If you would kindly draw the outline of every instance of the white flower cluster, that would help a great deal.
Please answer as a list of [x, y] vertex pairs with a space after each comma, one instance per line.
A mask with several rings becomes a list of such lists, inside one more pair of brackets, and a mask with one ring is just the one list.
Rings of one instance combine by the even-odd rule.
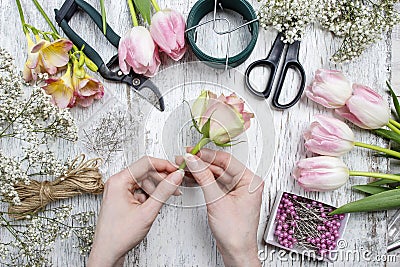
[[10, 201], [17, 205], [20, 204], [20, 199], [17, 192], [14, 187], [18, 183], [30, 184], [30, 180], [26, 174], [26, 172], [21, 169], [19, 162], [12, 158], [7, 157], [3, 155], [2, 151], [0, 151], [0, 195], [4, 197], [8, 201]]
[[38, 86], [28, 86], [23, 80], [20, 73], [15, 68], [12, 58], [5, 50], [0, 48], [0, 141], [6, 138], [12, 138], [22, 144], [23, 155], [12, 159], [4, 155], [6, 151], [3, 151], [0, 155], [0, 197], [3, 196], [7, 201], [11, 201], [15, 204], [20, 204], [20, 200], [13, 186], [19, 182], [27, 183], [31, 177], [39, 175], [44, 176], [53, 176], [57, 177], [65, 173], [67, 167], [66, 164], [56, 159], [55, 154], [48, 149], [49, 141], [59, 138], [65, 139], [71, 141], [77, 141], [77, 127], [69, 111], [64, 109], [60, 109], [51, 103], [51, 98]]
[[[51, 266], [50, 255], [54, 247], [55, 242], [59, 240], [64, 240], [73, 236], [77, 241], [77, 245], [73, 246], [78, 248], [80, 253], [85, 254], [90, 250], [93, 241], [94, 231], [94, 212], [88, 212], [72, 214], [72, 206], [62, 206], [50, 210], [41, 215], [28, 216], [25, 224], [19, 224], [15, 226], [14, 222], [7, 220], [0, 211], [0, 219], [7, 226], [12, 229], [14, 241], [6, 244], [0, 242], [0, 265], [15, 266]], [[84, 218], [83, 222], [80, 218]]]
[[311, 23], [317, 23], [327, 30], [344, 39], [341, 46], [331, 59], [337, 62], [342, 62], [349, 61], [359, 56], [372, 44], [381, 38], [383, 32], [387, 31], [400, 22], [400, 14], [394, 10], [394, 4], [399, 1], [391, 0], [365, 1], [359, 0], [351, 1], [345, 0], [265, 0], [259, 12], [260, 22], [261, 26], [266, 27], [271, 26], [284, 33], [284, 41], [291, 43], [302, 38], [307, 26]]

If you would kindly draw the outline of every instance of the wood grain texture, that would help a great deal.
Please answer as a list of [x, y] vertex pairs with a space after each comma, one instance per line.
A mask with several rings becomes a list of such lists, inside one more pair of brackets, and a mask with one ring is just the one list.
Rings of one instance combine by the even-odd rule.
[[[208, 227], [205, 207], [189, 208], [178, 208], [166, 205], [161, 211], [146, 239], [126, 257], [126, 266], [223, 266], [223, 262], [217, 250], [215, 242]], [[315, 104], [304, 97], [297, 106], [285, 111], [273, 111], [277, 143], [276, 151], [270, 173], [265, 179], [265, 186], [259, 231], [259, 247], [270, 253], [274, 248], [270, 246], [265, 246], [261, 240], [277, 190], [286, 190], [338, 206], [360, 198], [362, 195], [351, 190], [351, 186], [367, 182], [367, 178], [355, 177], [346, 185], [337, 191], [326, 193], [306, 193], [298, 186], [290, 176], [295, 162], [305, 157], [302, 134], [312, 121], [315, 114], [331, 112]], [[381, 93], [385, 94], [385, 81], [391, 78], [390, 67], [392, 63], [391, 36], [385, 36], [381, 41], [369, 48], [363, 56], [350, 63], [338, 65], [330, 62], [329, 58], [340, 45], [340, 41], [316, 26], [309, 28], [301, 44], [300, 59], [307, 73], [307, 85], [317, 68], [333, 68], [341, 70], [356, 82], [368, 85]], [[112, 107], [128, 108], [133, 115], [129, 120], [133, 125], [131, 137], [140, 136], [142, 129], [140, 124], [144, 122], [143, 111], [149, 107], [125, 86], [105, 81], [107, 99], [98, 102], [90, 109], [74, 109], [73, 113], [82, 128], [95, 121]], [[387, 215], [385, 211], [367, 214], [355, 214], [351, 216], [345, 236], [349, 249], [368, 250], [374, 255], [386, 255], [386, 243]], [[1, 47], [6, 48], [14, 57], [18, 66], [22, 68], [26, 55], [26, 45], [24, 36], [21, 30], [16, 6], [13, 0], [0, 0], [0, 33]], [[86, 16], [79, 14], [70, 22], [75, 30], [79, 33], [107, 60], [117, 51], [106, 42], [100, 31]], [[356, 149], [343, 158], [352, 170], [388, 172], [389, 166], [387, 160], [376, 158], [369, 152], [362, 149]], [[128, 9], [125, 1], [105, 1], [108, 21], [117, 33], [124, 34], [131, 26]], [[79, 255], [70, 243], [60, 242], [55, 246], [52, 258], [54, 266], [85, 266], [86, 258]], [[112, 160], [103, 167], [104, 179], [125, 167], [125, 158], [132, 160], [138, 159], [144, 153], [133, 137], [124, 153], [115, 153]], [[276, 35], [272, 30], [261, 30], [258, 42], [252, 56], [237, 69], [243, 73], [250, 63], [266, 56]], [[101, 197], [82, 196], [62, 202], [75, 205], [75, 211], [99, 211]], [[266, 260], [264, 266], [323, 266], [329, 264], [311, 261], [279, 260], [276, 253], [274, 258]], [[31, 1], [23, 1], [27, 23], [33, 24], [39, 28], [47, 29], [46, 24], [34, 7]], [[173, 8], [183, 13], [186, 18], [195, 1], [159, 0], [160, 6]], [[74, 145], [62, 143], [56, 148], [61, 157], [82, 153], [82, 142]], [[362, 260], [339, 261], [328, 265], [337, 266], [386, 266], [384, 262], [370, 262]], [[359, 141], [385, 146], [388, 144], [366, 132], [353, 128]], [[52, 15], [53, 9], [61, 7], [63, 0], [47, 1], [44, 7], [47, 13]], [[177, 83], [190, 78], [190, 70], [179, 76], [169, 77]], [[145, 144], [147, 150], [166, 141], [154, 139]], [[190, 50], [182, 62], [190, 62], [196, 60]], [[163, 56], [164, 68], [177, 64]], [[285, 88], [287, 93], [295, 78], [290, 76]], [[232, 45], [241, 46], [247, 42], [242, 39], [236, 39]], [[225, 51], [223, 44], [217, 42], [215, 51]], [[172, 104], [181, 103], [185, 96], [183, 92]], [[99, 9], [99, 1], [88, 0], [95, 8]], [[191, 136], [183, 137], [183, 142], [191, 142]], [[257, 8], [259, 3], [253, 0], [250, 2]], [[154, 125], [155, 130], [163, 125]], [[207, 42], [214, 43], [211, 37]], [[169, 140], [175, 140], [173, 135]]]

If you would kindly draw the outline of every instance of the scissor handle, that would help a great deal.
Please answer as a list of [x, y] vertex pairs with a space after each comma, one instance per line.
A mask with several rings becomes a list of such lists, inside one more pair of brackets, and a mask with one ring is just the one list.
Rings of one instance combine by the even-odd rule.
[[[278, 82], [277, 87], [273, 96], [272, 103], [275, 108], [282, 109], [287, 109], [293, 106], [300, 100], [303, 93], [304, 92], [306, 76], [303, 66], [296, 60], [297, 61], [288, 61], [284, 63], [283, 69]], [[292, 101], [286, 104], [283, 104], [279, 103], [279, 99], [281, 94], [284, 82], [289, 68], [291, 68], [298, 71], [300, 75], [300, 85], [298, 93]]]
[[[267, 59], [262, 59], [264, 60], [259, 60], [254, 62], [248, 66], [245, 73], [245, 77], [246, 85], [249, 91], [253, 94], [259, 97], [268, 98], [271, 93], [274, 79], [275, 79], [277, 68], [276, 64]], [[270, 74], [267, 85], [264, 91], [260, 91], [254, 88], [251, 83], [250, 80], [250, 75], [253, 70], [258, 67], [266, 67], [270, 68]]]
[[[104, 63], [104, 62], [98, 53], [88, 44], [69, 26], [68, 22], [79, 8], [88, 14], [99, 28], [103, 30], [102, 18], [99, 12], [89, 4], [82, 0], [67, 0], [63, 5], [60, 10], [55, 10], [56, 16], [56, 20], [59, 25], [70, 40], [79, 48], [84, 47], [83, 51], [96, 65], [100, 69]], [[120, 36], [116, 34], [110, 26], [106, 23], [106, 37], [109, 42], [114, 46], [118, 48]]]

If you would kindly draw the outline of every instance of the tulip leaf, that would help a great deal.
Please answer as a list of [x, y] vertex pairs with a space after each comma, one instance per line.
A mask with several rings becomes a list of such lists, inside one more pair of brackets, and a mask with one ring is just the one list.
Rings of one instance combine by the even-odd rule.
[[151, 2], [148, 0], [134, 0], [135, 7], [136, 7], [139, 12], [142, 16], [145, 21], [149, 24], [151, 23]]
[[373, 186], [377, 186], [389, 184], [395, 183], [399, 183], [397, 181], [386, 179], [379, 179], [379, 180], [372, 182], [368, 183], [368, 185]]
[[391, 190], [390, 188], [386, 187], [377, 186], [365, 185], [355, 185], [357, 186], [353, 186], [352, 188], [363, 192], [369, 194], [373, 195], [376, 194], [390, 190]]
[[349, 203], [342, 206], [334, 210], [330, 215], [357, 212], [365, 212], [385, 210], [392, 209], [400, 208], [400, 189], [394, 189], [369, 196], [354, 202]]
[[398, 120], [400, 117], [400, 106], [399, 101], [389, 82], [386, 82], [387, 86], [388, 87], [393, 100], [393, 101], [397, 115]]
[[391, 140], [399, 144], [400, 144], [400, 135], [392, 131], [384, 129], [378, 129], [373, 131], [379, 136], [383, 138]]

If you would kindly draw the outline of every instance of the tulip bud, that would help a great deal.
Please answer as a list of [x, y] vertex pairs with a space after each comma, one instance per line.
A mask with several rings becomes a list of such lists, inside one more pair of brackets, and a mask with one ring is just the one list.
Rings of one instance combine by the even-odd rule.
[[332, 156], [340, 156], [350, 151], [354, 146], [354, 134], [352, 130], [343, 122], [335, 118], [320, 115], [316, 117], [316, 121], [312, 123], [308, 131], [304, 135], [305, 141], [305, 147], [310, 151], [321, 155]]
[[306, 89], [306, 93], [307, 97], [316, 102], [328, 108], [338, 108], [344, 106], [347, 100], [351, 97], [352, 91], [351, 83], [347, 80], [345, 76], [340, 71], [320, 69], [316, 71], [315, 78], [312, 84]]
[[390, 109], [388, 103], [377, 93], [370, 88], [369, 87], [357, 84], [353, 84], [353, 96], [350, 97], [346, 103], [346, 106], [339, 109], [335, 109], [336, 113], [350, 121], [359, 127], [365, 129], [378, 129], [388, 124], [390, 119]]
[[348, 181], [349, 177], [349, 170], [346, 166], [341, 159], [335, 157], [325, 156], [320, 156], [311, 158], [303, 159], [298, 162], [295, 170], [294, 171], [293, 176], [297, 181], [301, 187], [308, 191], [319, 191], [323, 192], [337, 189], [344, 185]]
[[158, 70], [161, 63], [158, 52], [158, 47], [154, 42], [149, 31], [145, 27], [141, 26], [136, 26], [129, 30], [125, 36], [121, 38], [119, 45], [118, 51], [119, 63], [121, 70], [124, 74], [129, 74], [131, 67], [136, 74], [142, 74], [148, 77], [154, 76]]
[[151, 35], [155, 42], [159, 47], [161, 51], [165, 52], [171, 58], [176, 61], [180, 60], [184, 55], [187, 49], [185, 42], [185, 27], [186, 29], [185, 21], [182, 15], [178, 12], [174, 10], [169, 9], [165, 9], [157, 12], [152, 18], [150, 29]]

